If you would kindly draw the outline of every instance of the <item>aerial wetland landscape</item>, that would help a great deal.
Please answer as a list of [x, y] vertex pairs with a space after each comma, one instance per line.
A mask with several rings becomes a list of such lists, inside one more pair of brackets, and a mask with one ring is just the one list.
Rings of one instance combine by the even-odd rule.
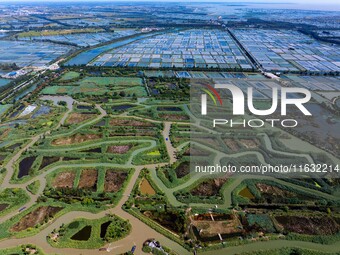
[[[340, 9], [339, 4], [324, 6], [280, 3], [128, 2], [9, 2], [0, 5], [0, 254], [96, 254], [215, 255], [236, 254], [245, 255], [340, 254]], [[282, 178], [276, 174], [234, 173], [193, 171], [192, 165], [206, 165], [211, 163], [231, 166], [240, 169], [255, 166], [279, 165], [296, 169], [304, 165], [304, 173]], [[224, 86], [235, 88], [249, 100], [244, 116], [246, 125], [222, 125], [211, 128], [211, 118], [233, 118], [234, 94], [213, 89]], [[301, 91], [309, 91], [311, 98], [302, 105], [311, 115], [301, 113], [301, 107], [288, 106], [286, 120], [281, 122], [286, 105], [280, 101], [270, 117], [256, 116], [250, 105], [262, 110], [271, 108], [277, 90], [280, 98], [289, 89], [297, 90], [285, 100], [301, 99]], [[194, 99], [198, 90], [201, 100], [208, 98], [208, 115], [204, 116], [203, 108]], [[319, 166], [328, 171], [311, 171], [310, 166]], [[284, 124], [296, 119], [297, 125], [291, 128]], [[263, 126], [254, 128], [254, 118]], [[224, 113], [218, 115], [222, 106]]]

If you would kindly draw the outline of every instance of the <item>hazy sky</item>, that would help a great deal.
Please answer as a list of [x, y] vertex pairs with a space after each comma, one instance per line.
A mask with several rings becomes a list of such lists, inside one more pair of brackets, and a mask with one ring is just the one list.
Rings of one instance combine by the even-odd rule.
[[185, 0], [1, 0], [1, 2], [17, 2], [15, 3], [22, 2], [186, 2], [190, 3], [195, 2], [215, 2], [238, 3], [242, 2], [245, 3], [273, 3], [294, 4], [307, 6], [310, 5], [316, 5], [320, 6], [324, 5], [340, 6], [340, 0], [229, 0], [231, 1], [225, 0], [195, 0], [191, 1]]
[[224, 0], [215, 0], [211, 1], [207, 0], [196, 0], [192, 1], [180, 0], [129, 0], [129, 1], [125, 0], [72, 0], [5, 0], [2, 2], [24, 2], [22, 1], [31, 2], [46, 2], [50, 1], [65, 2], [72, 2], [76, 1], [89, 2], [107, 2], [124, 1], [131, 2], [131, 1], [146, 2], [228, 2], [236, 3], [239, 2], [250, 2], [255, 3], [253, 2], [266, 3], [289, 3], [304, 4], [308, 3], [321, 5], [326, 3], [340, 5], [340, 1], [338, 0], [286, 0], [288, 1], [280, 0], [237, 0], [239, 1], [231, 0], [232, 1]]

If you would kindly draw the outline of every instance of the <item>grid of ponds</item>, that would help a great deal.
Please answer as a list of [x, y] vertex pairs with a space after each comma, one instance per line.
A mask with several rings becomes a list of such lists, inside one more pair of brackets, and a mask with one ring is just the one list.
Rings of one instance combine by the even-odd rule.
[[297, 31], [275, 30], [253, 29], [241, 29], [232, 31], [243, 46], [262, 66], [266, 71], [310, 71], [321, 72], [340, 71], [340, 47], [319, 42]]
[[0, 41], [0, 59], [1, 63], [11, 63], [15, 62], [19, 67], [32, 66], [41, 67], [48, 64], [48, 63], [62, 55], [68, 52], [72, 47], [63, 45], [57, 45], [52, 43], [36, 42], [12, 41]]
[[192, 67], [208, 68], [212, 67], [217, 68], [227, 68], [252, 69], [250, 62], [227, 32], [220, 30], [191, 29], [189, 30], [164, 34], [138, 41], [110, 51], [96, 58], [92, 65], [105, 66], [125, 66], [134, 67], [134, 66], [155, 68], [166, 67], [179, 67], [194, 68]]
[[310, 90], [317, 91], [340, 91], [340, 76], [331, 77], [317, 76], [305, 76], [289, 75], [285, 75], [281, 77], [284, 79], [288, 79], [293, 82], [298, 83], [304, 87]]
[[259, 100], [267, 100], [271, 98], [272, 98], [273, 88], [281, 88], [281, 86], [277, 81], [264, 78], [260, 79], [257, 77], [246, 76], [243, 78], [215, 78], [213, 79], [215, 83], [220, 84], [230, 84], [234, 85], [242, 90], [244, 94], [248, 94], [248, 88], [251, 87], [253, 88], [253, 98]]
[[85, 47], [87, 46], [91, 46], [112, 40], [118, 38], [135, 34], [137, 31], [133, 29], [129, 29], [125, 30], [118, 30], [111, 33], [102, 32], [94, 33], [87, 33], [69, 34], [61, 35], [39, 36], [34, 36], [30, 37], [20, 38], [20, 40], [50, 40], [56, 42], [67, 42], [76, 44], [79, 46]]

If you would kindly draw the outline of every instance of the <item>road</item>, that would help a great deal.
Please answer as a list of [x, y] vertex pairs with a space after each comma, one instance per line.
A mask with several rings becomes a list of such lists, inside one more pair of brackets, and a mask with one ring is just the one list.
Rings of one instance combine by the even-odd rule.
[[[59, 228], [61, 224], [66, 224], [78, 218], [98, 219], [103, 217], [108, 213], [116, 214], [122, 218], [128, 220], [132, 226], [132, 231], [128, 236], [116, 242], [112, 243], [111, 248], [114, 247], [111, 253], [118, 254], [123, 253], [131, 249], [133, 244], [137, 244], [137, 249], [135, 254], [141, 254], [142, 243], [149, 238], [155, 238], [167, 247], [171, 247], [179, 253], [184, 255], [191, 254], [180, 245], [157, 232], [136, 218], [126, 212], [122, 209], [122, 205], [126, 202], [138, 177], [141, 170], [145, 167], [152, 171], [157, 167], [165, 165], [165, 163], [161, 164], [155, 164], [139, 166], [133, 166], [132, 161], [133, 157], [142, 151], [147, 150], [156, 146], [155, 140], [141, 140], [139, 141], [149, 143], [150, 145], [137, 150], [132, 153], [127, 163], [123, 165], [124, 167], [134, 167], [135, 170], [124, 192], [123, 197], [115, 207], [96, 214], [82, 211], [75, 211], [69, 212], [56, 219], [34, 236], [19, 239], [15, 238], [0, 241], [0, 248], [6, 248], [23, 244], [34, 244], [40, 247], [47, 253], [70, 254], [95, 254], [97, 250], [85, 249], [57, 248], [51, 247], [45, 237], [50, 234], [53, 229]], [[40, 181], [40, 187], [37, 196], [29, 193], [30, 201], [24, 205], [27, 208], [35, 204], [37, 199], [43, 191], [46, 185], [46, 175], [60, 168], [65, 167], [65, 165], [56, 166], [29, 180], [31, 181], [21, 184], [11, 184], [10, 179], [14, 172], [14, 164], [20, 157], [23, 152], [33, 146], [43, 134], [40, 134], [33, 137], [29, 143], [14, 155], [10, 161], [6, 165], [7, 172], [2, 187], [17, 188], [25, 188], [28, 184], [38, 180]], [[96, 108], [100, 111], [100, 115], [93, 120], [77, 127], [69, 132], [61, 135], [68, 135], [85, 126], [96, 122], [108, 114], [97, 104]], [[68, 167], [94, 167], [98, 166], [115, 167], [122, 167], [122, 165], [106, 163], [94, 163], [90, 164], [82, 164], [68, 165]], [[72, 104], [68, 104], [68, 110], [62, 118], [56, 128], [59, 128], [65, 121], [72, 109]], [[175, 150], [168, 142], [167, 147], [171, 162], [175, 160], [174, 154]], [[15, 211], [1, 218], [0, 223], [9, 219], [18, 213]], [[169, 136], [170, 127], [171, 123], [167, 123], [164, 128], [163, 135]], [[50, 133], [50, 132], [44, 134], [46, 135]]]
[[[71, 211], [55, 219], [44, 227], [40, 232], [33, 236], [22, 238], [13, 238], [0, 241], [0, 248], [6, 248], [23, 244], [34, 244], [42, 248], [44, 252], [49, 253], [68, 254], [103, 254], [97, 250], [86, 249], [56, 248], [49, 245], [46, 238], [53, 230], [59, 228], [61, 224], [67, 224], [78, 218], [96, 219], [104, 217], [107, 213], [111, 213], [128, 220], [132, 226], [132, 231], [128, 236], [118, 241], [106, 245], [112, 247], [111, 254], [118, 254], [123, 253], [131, 249], [132, 245], [136, 244], [137, 248], [135, 254], [142, 254], [141, 248], [144, 241], [149, 238], [155, 238], [164, 245], [171, 248], [180, 255], [186, 255], [191, 254], [180, 245], [159, 233], [133, 216], [123, 210], [122, 206], [128, 198], [138, 177], [141, 170], [145, 167], [149, 169], [153, 180], [166, 195], [170, 203], [175, 206], [180, 206], [184, 204], [176, 200], [173, 193], [190, 185], [195, 182], [198, 178], [192, 178], [187, 182], [174, 188], [168, 189], [157, 176], [156, 172], [156, 168], [169, 163], [134, 166], [131, 161], [135, 155], [156, 146], [156, 142], [151, 139], [138, 140], [148, 145], [133, 152], [125, 164], [99, 163], [90, 163], [67, 165], [67, 167], [73, 167], [77, 168], [102, 166], [107, 167], [123, 167], [128, 168], [133, 167], [135, 170], [126, 188], [125, 188], [123, 197], [115, 207], [98, 213], [93, 213], [82, 211]], [[227, 247], [220, 250], [201, 253], [206, 255], [235, 254], [241, 252], [263, 249], [289, 247], [297, 247], [320, 250], [321, 251], [340, 251], [340, 242], [333, 245], [324, 245], [307, 242], [282, 240], [278, 241], [267, 241], [264, 246], [264, 242], [257, 242], [235, 247]], [[30, 197], [30, 201], [24, 205], [28, 208], [35, 204], [38, 197], [43, 191], [46, 185], [46, 181], [45, 177], [50, 173], [60, 168], [65, 167], [65, 165], [60, 165], [49, 168], [38, 176], [32, 178], [27, 182], [23, 184], [15, 184], [9, 183], [14, 172], [14, 165], [24, 151], [32, 147], [39, 139], [43, 135], [51, 135], [50, 131], [43, 134], [39, 134], [31, 138], [31, 141], [18, 151], [6, 165], [7, 173], [3, 182], [2, 187], [16, 187], [25, 189], [28, 184], [38, 180], [40, 181], [40, 187], [37, 196], [27, 192]], [[162, 133], [171, 164], [176, 161], [175, 153], [184, 145], [182, 145], [175, 149], [168, 138], [170, 133], [171, 125], [176, 122], [163, 122], [155, 120], [147, 120], [156, 123], [164, 123], [164, 128]], [[95, 123], [107, 115], [98, 103], [96, 106], [100, 113], [98, 117], [82, 124], [73, 129], [62, 134], [54, 134], [53, 137], [57, 137], [69, 135], [86, 126]], [[230, 208], [231, 204], [231, 191], [239, 185], [245, 177], [234, 180], [224, 191], [224, 203], [221, 208]], [[261, 153], [252, 151], [254, 152], [244, 152], [227, 155], [230, 157], [236, 157], [251, 154], [255, 154], [262, 163], [266, 163]], [[57, 129], [64, 123], [72, 109], [72, 103], [67, 104], [68, 110], [61, 119], [56, 128]], [[276, 180], [286, 185], [290, 185], [308, 192], [316, 192], [293, 184], [287, 183], [281, 180]], [[1, 223], [18, 214], [16, 212], [12, 212], [0, 219]], [[269, 139], [265, 138], [265, 144], [267, 149], [274, 152]], [[191, 206], [197, 206], [210, 207], [213, 205], [201, 204], [191, 204]], [[92, 143], [88, 145], [81, 145], [74, 147], [77, 149], [93, 145]], [[109, 143], [111, 141], [103, 141], [94, 143], [97, 144]], [[329, 198], [330, 195], [319, 192], [323, 196]], [[207, 147], [204, 149], [214, 151], [213, 148]], [[249, 176], [246, 178], [258, 178], [258, 176]], [[143, 118], [130, 116], [130, 118], [143, 119]], [[223, 155], [220, 155], [216, 160], [220, 160]], [[307, 155], [302, 155], [309, 159]]]

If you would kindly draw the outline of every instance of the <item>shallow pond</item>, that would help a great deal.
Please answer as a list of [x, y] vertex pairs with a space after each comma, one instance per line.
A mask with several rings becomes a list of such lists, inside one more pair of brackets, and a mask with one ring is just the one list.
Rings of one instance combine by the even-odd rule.
[[100, 237], [103, 238], [104, 238], [108, 227], [111, 223], [113, 221], [108, 221], [106, 222], [102, 224], [101, 223], [101, 228]]
[[11, 81], [12, 80], [0, 78], [0, 87], [4, 86], [10, 83]]
[[157, 111], [172, 111], [179, 112], [183, 110], [179, 107], [157, 107]]
[[32, 156], [34, 157], [28, 157], [23, 159], [19, 164], [19, 169], [18, 178], [22, 178], [23, 176], [27, 176], [32, 165], [36, 158], [36, 156]]
[[45, 115], [49, 113], [50, 111], [50, 107], [48, 106], [42, 105], [32, 116], [33, 119], [41, 115]]
[[113, 109], [111, 110], [124, 110], [129, 109], [134, 107], [136, 106], [126, 104], [124, 105], [118, 105], [110, 107]]
[[9, 204], [2, 203], [4, 204], [0, 204], [0, 212], [6, 209], [9, 205]]
[[156, 193], [147, 179], [143, 178], [143, 179], [140, 185], [140, 190], [142, 194], [151, 195], [155, 195]]
[[86, 226], [83, 228], [71, 237], [72, 240], [82, 241], [86, 241], [89, 240], [90, 236], [91, 236], [92, 226]]

